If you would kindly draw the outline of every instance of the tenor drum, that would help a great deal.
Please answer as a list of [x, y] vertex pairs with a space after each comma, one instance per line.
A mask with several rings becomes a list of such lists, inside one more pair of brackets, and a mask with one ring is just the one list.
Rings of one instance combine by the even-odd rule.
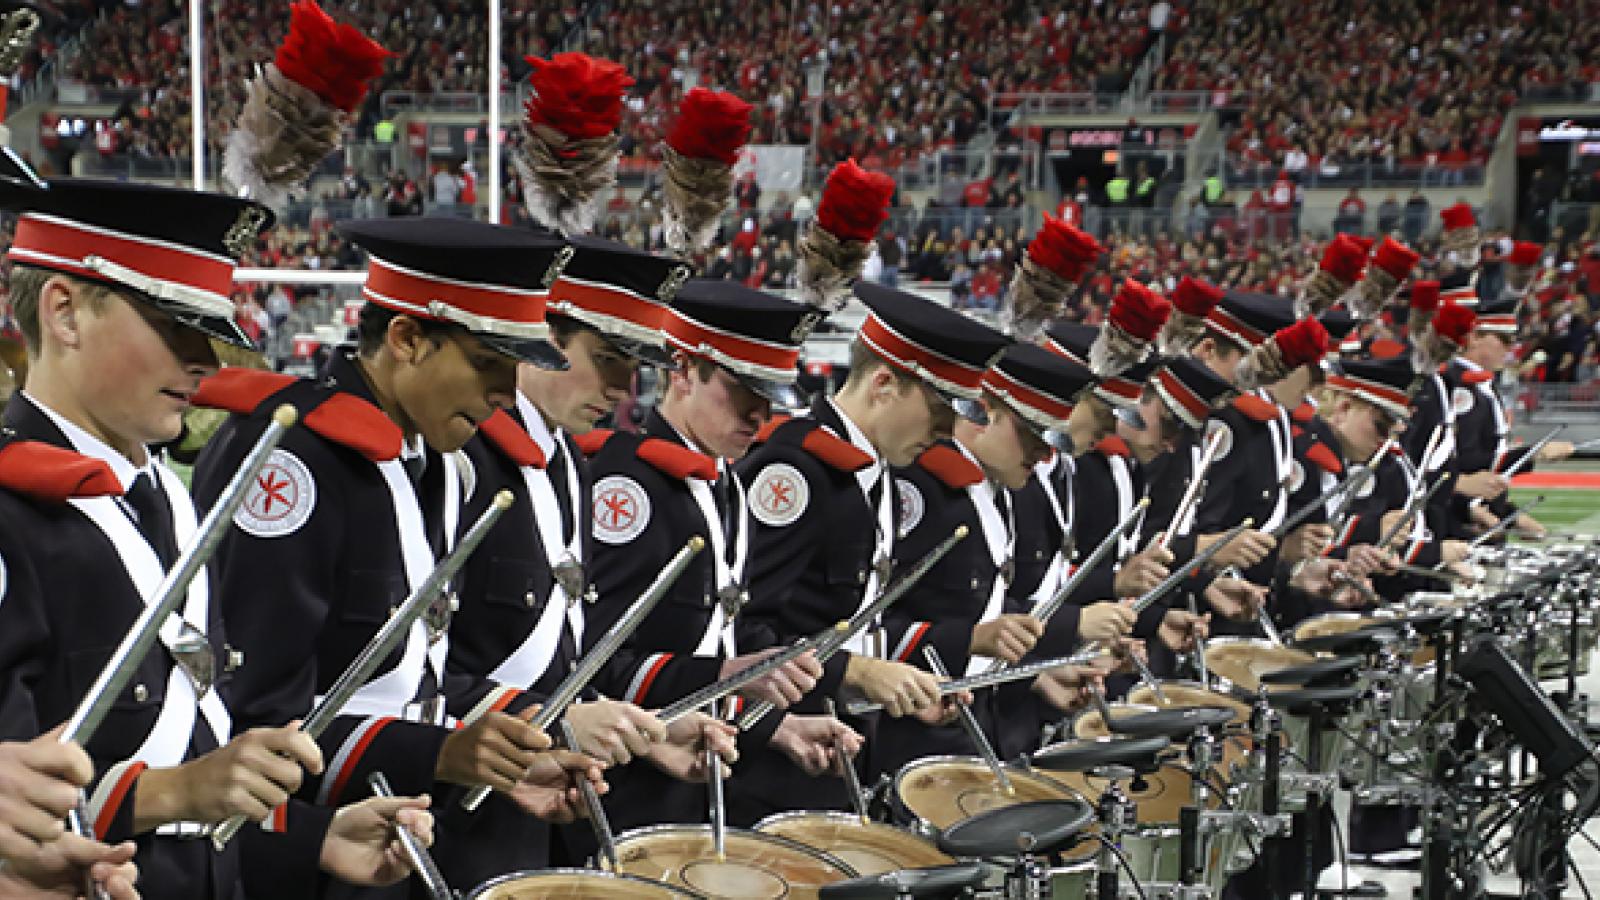
[[1248, 730], [1252, 706], [1229, 695], [1210, 690], [1197, 682], [1183, 681], [1162, 681], [1160, 686], [1168, 701], [1164, 707], [1150, 687], [1142, 683], [1135, 686], [1128, 694], [1128, 702], [1171, 709], [1209, 707], [1230, 709], [1234, 715], [1227, 725], [1227, 730], [1234, 733], [1215, 735], [1220, 760], [1215, 767], [1225, 781], [1231, 781], [1236, 769], [1246, 762], [1254, 742]]
[[1003, 791], [984, 762], [974, 757], [934, 756], [914, 761], [901, 768], [895, 779], [895, 807], [904, 824], [923, 836], [934, 838], [945, 829], [971, 816], [997, 807], [1038, 800], [1072, 799], [1077, 795], [1054, 779], [1013, 766], [1005, 767], [1013, 788], [1011, 795]]
[[778, 836], [731, 828], [725, 834], [725, 857], [719, 861], [715, 856], [711, 828], [701, 825], [664, 825], [639, 828], [617, 838], [618, 865], [623, 873], [689, 891], [702, 897], [747, 899], [762, 898], [815, 898], [822, 886], [859, 875], [850, 865], [824, 852]]
[[1226, 693], [1254, 695], [1259, 691], [1261, 675], [1311, 663], [1315, 659], [1311, 654], [1291, 648], [1279, 646], [1263, 639], [1225, 637], [1206, 640], [1205, 649], [1208, 668], [1218, 691]]
[[695, 897], [691, 893], [669, 885], [648, 881], [633, 876], [578, 869], [553, 869], [509, 874], [490, 880], [473, 891], [467, 900], [546, 900], [551, 897], [563, 900], [653, 900]]
[[864, 821], [856, 814], [833, 811], [792, 811], [770, 816], [755, 825], [756, 832], [777, 835], [824, 852], [846, 863], [862, 876], [876, 875], [899, 870], [947, 865], [956, 862], [928, 841], [902, 828], [873, 821]]

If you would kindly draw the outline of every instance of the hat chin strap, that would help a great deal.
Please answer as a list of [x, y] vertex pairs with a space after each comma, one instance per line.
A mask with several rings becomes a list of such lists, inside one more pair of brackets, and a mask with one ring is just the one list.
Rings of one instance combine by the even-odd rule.
[[80, 262], [83, 267], [109, 280], [125, 285], [157, 299], [180, 303], [203, 315], [231, 318], [235, 312], [231, 300], [181, 284], [158, 279], [100, 256], [90, 254]]

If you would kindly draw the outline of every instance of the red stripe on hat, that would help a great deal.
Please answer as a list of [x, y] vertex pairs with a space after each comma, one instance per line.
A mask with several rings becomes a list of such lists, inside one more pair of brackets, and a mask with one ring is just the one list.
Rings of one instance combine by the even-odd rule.
[[1479, 330], [1502, 331], [1516, 332], [1517, 328], [1517, 320], [1515, 314], [1490, 314], [1488, 315], [1480, 315], [1477, 319], [1474, 327]]
[[677, 310], [668, 308], [662, 330], [667, 340], [689, 353], [703, 353], [706, 346], [738, 361], [778, 371], [789, 372], [795, 369], [799, 358], [799, 346], [775, 345], [722, 331], [692, 320]]
[[667, 307], [660, 303], [625, 290], [602, 285], [576, 282], [560, 277], [549, 291], [550, 311], [569, 314], [587, 312], [625, 321], [649, 330], [658, 330], [662, 327]]
[[1219, 305], [1211, 310], [1206, 319], [1206, 324], [1230, 336], [1237, 338], [1252, 348], [1261, 344], [1268, 338], [1266, 334], [1250, 326]]
[[1167, 394], [1190, 414], [1193, 422], [1202, 422], [1209, 416], [1210, 408], [1208, 404], [1168, 369], [1162, 368], [1156, 372], [1155, 377]]
[[154, 241], [58, 218], [25, 213], [20, 219], [8, 255], [14, 262], [61, 269], [90, 279], [103, 280], [108, 277], [84, 265], [85, 258], [96, 256], [156, 280], [174, 283], [216, 295], [219, 300], [225, 300], [231, 295], [234, 264], [229, 259], [171, 243]]
[[983, 370], [951, 360], [896, 334], [872, 313], [864, 322], [858, 334], [877, 355], [893, 366], [920, 377], [919, 369], [925, 370], [934, 377], [973, 392], [979, 388]]
[[1372, 399], [1404, 409], [1409, 406], [1409, 397], [1404, 392], [1382, 384], [1363, 379], [1340, 374], [1329, 375], [1327, 382], [1330, 387], [1341, 389], [1364, 395]]
[[[445, 317], [418, 311], [411, 306], [425, 307], [436, 301], [473, 315], [512, 323], [535, 324], [544, 323], [547, 297], [544, 291], [463, 282], [402, 269], [376, 257], [370, 257], [363, 293], [373, 303], [423, 318], [449, 320]], [[397, 306], [396, 301], [409, 306]]]
[[991, 368], [984, 373], [981, 379], [983, 386], [1001, 395], [1031, 408], [1036, 412], [1048, 418], [1063, 421], [1069, 418], [1073, 408], [1072, 404], [1051, 396], [1017, 380], [1002, 370]]
[[1464, 305], [1474, 304], [1478, 299], [1476, 288], [1472, 286], [1466, 286], [1441, 291], [1440, 298], [1441, 304], [1452, 302]]
[[1143, 392], [1143, 386], [1139, 383], [1120, 376], [1114, 376], [1102, 380], [1097, 387], [1104, 392], [1132, 401], [1139, 400]]

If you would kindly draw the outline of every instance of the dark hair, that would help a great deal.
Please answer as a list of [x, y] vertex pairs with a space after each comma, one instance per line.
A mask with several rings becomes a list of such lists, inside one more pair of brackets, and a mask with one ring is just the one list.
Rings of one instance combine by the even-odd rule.
[[889, 369], [900, 382], [915, 382], [919, 380], [890, 364], [874, 352], [859, 337], [851, 342], [849, 353], [849, 371], [844, 386], [849, 387], [869, 377], [871, 373], [880, 368]]
[[[373, 355], [382, 347], [389, 324], [397, 317], [406, 314], [368, 301], [361, 309], [356, 328], [359, 355], [364, 357]], [[454, 323], [412, 317], [417, 323], [422, 334], [437, 345], [450, 334], [467, 331], [464, 327]]]
[[81, 288], [87, 303], [91, 309], [99, 310], [111, 288], [63, 273], [28, 265], [14, 265], [8, 281], [9, 299], [13, 317], [23, 337], [25, 348], [31, 353], [38, 353], [41, 345], [41, 329], [39, 309], [43, 287], [50, 278], [58, 276], [67, 279]]

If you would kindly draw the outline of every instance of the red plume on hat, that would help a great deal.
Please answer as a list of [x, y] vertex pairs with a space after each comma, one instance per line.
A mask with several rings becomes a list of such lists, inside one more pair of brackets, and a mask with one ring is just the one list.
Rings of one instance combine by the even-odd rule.
[[1543, 248], [1535, 242], [1519, 241], [1514, 243], [1511, 253], [1506, 257], [1505, 285], [1508, 292], [1520, 298], [1526, 295], [1538, 272], [1543, 254]]
[[1282, 380], [1299, 367], [1318, 362], [1325, 356], [1329, 345], [1329, 334], [1319, 319], [1310, 316], [1276, 332], [1270, 340], [1264, 341], [1251, 350], [1237, 368], [1235, 374], [1235, 386], [1242, 392]]
[[1469, 204], [1462, 202], [1440, 210], [1442, 228], [1440, 246], [1444, 251], [1455, 254], [1458, 263], [1467, 268], [1475, 267], [1479, 261], [1481, 234], [1473, 209]]
[[1409, 307], [1408, 330], [1414, 337], [1421, 334], [1428, 326], [1440, 303], [1441, 289], [1440, 282], [1432, 280], [1418, 280], [1412, 282], [1409, 299]]
[[1359, 280], [1367, 258], [1367, 249], [1355, 238], [1346, 234], [1339, 234], [1325, 247], [1318, 269], [1304, 284], [1296, 301], [1296, 315], [1301, 318], [1318, 316], [1333, 306]]
[[889, 216], [888, 207], [896, 187], [891, 176], [862, 170], [851, 158], [834, 168], [826, 183], [816, 216], [797, 246], [797, 277], [801, 296], [812, 305], [830, 312], [842, 309], [850, 297], [849, 283], [858, 277], [870, 251], [869, 243]]
[[1412, 364], [1420, 375], [1434, 372], [1462, 350], [1476, 323], [1476, 315], [1473, 310], [1453, 302], [1444, 302], [1439, 305], [1432, 318], [1427, 329], [1422, 332], [1413, 347]]
[[1188, 351], [1204, 334], [1206, 318], [1226, 294], [1223, 290], [1207, 282], [1186, 275], [1180, 281], [1171, 295], [1172, 311], [1159, 333], [1158, 348], [1163, 355], [1177, 355]]
[[238, 122], [225, 147], [222, 176], [235, 190], [280, 210], [287, 206], [291, 192], [304, 183], [316, 165], [336, 149], [351, 114], [366, 96], [370, 80], [382, 74], [385, 60], [392, 54], [350, 25], [337, 23], [312, 0], [301, 0], [291, 7], [289, 33], [277, 50], [274, 61], [263, 66], [249, 84]]
[[1027, 340], [1037, 339], [1047, 321], [1059, 315], [1068, 297], [1103, 252], [1103, 248], [1092, 236], [1046, 213], [1043, 225], [1028, 244], [1027, 254], [1018, 266], [1007, 294], [1007, 304], [1002, 313], [1002, 328], [1011, 336]]
[[1359, 289], [1346, 297], [1353, 314], [1362, 319], [1369, 319], [1377, 315], [1395, 294], [1400, 286], [1420, 259], [1419, 254], [1391, 238], [1386, 237], [1373, 254], [1366, 276], [1359, 285]]
[[719, 220], [731, 196], [734, 165], [750, 134], [752, 106], [732, 93], [696, 88], [689, 90], [679, 107], [677, 117], [666, 138], [663, 154], [664, 193], [664, 235], [667, 247], [680, 255], [706, 249], [714, 237]]
[[1119, 374], [1142, 361], [1171, 312], [1172, 304], [1144, 285], [1130, 278], [1125, 280], [1112, 300], [1106, 321], [1089, 350], [1090, 369], [1099, 377], [1106, 378]]
[[635, 83], [620, 65], [574, 52], [558, 54], [547, 60], [536, 57], [525, 57], [532, 69], [528, 80], [534, 91], [526, 105], [521, 144], [512, 156], [522, 182], [525, 207], [537, 223], [570, 236], [590, 232], [597, 216], [602, 193], [615, 184], [618, 152], [617, 129], [620, 123], [625, 91]]

